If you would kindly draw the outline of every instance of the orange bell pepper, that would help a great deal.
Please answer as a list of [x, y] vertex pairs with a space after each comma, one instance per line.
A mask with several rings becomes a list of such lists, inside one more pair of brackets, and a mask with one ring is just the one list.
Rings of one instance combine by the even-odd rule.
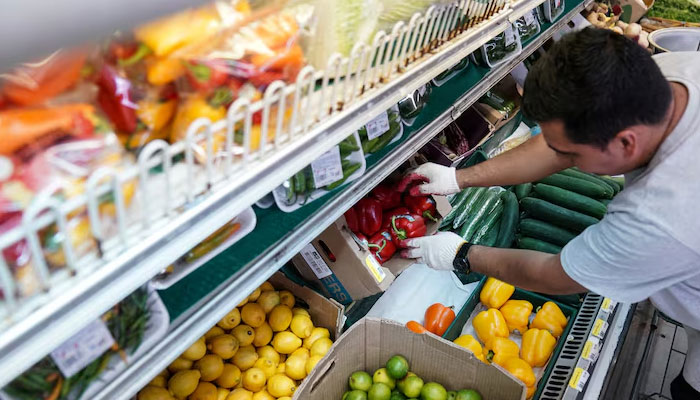
[[484, 359], [483, 349], [480, 343], [471, 335], [463, 335], [454, 340], [454, 343], [472, 352], [476, 358], [483, 362], [486, 362], [485, 357]]
[[508, 338], [502, 337], [493, 337], [486, 345], [483, 351], [485, 357], [488, 362], [503, 366], [505, 361], [510, 358], [519, 356], [520, 349], [516, 343]]
[[529, 302], [525, 300], [516, 300], [510, 299], [499, 309], [503, 315], [509, 329], [512, 332], [517, 330], [521, 334], [527, 330], [530, 315], [533, 309], [533, 305]]
[[185, 46], [203, 42], [217, 33], [221, 25], [221, 20], [214, 7], [206, 6], [196, 9], [189, 9], [154, 21], [134, 29], [134, 37], [151, 49], [156, 56], [160, 57], [165, 56]]
[[226, 108], [222, 106], [214, 107], [207, 102], [204, 96], [197, 94], [187, 98], [178, 105], [171, 133], [171, 142], [175, 142], [184, 139], [187, 134], [187, 130], [193, 121], [201, 117], [206, 117], [212, 122], [216, 122], [226, 117]]
[[521, 358], [527, 362], [531, 367], [543, 367], [551, 356], [556, 344], [556, 340], [549, 331], [540, 329], [529, 329], [522, 335], [522, 345], [520, 353]]
[[296, 44], [288, 48], [285, 48], [271, 55], [259, 53], [255, 54], [251, 57], [251, 63], [262, 70], [273, 69], [281, 70], [288, 66], [297, 68], [303, 65], [304, 59], [303, 51], [300, 46]]
[[416, 321], [410, 321], [406, 323], [406, 327], [410, 330], [415, 333], [425, 333], [429, 331], [422, 325]]
[[147, 72], [146, 76], [149, 83], [153, 85], [163, 85], [174, 81], [185, 73], [185, 68], [181, 59], [173, 57], [165, 57], [161, 58], [155, 57], [149, 57], [146, 61], [146, 68]]
[[536, 380], [534, 372], [529, 364], [523, 360], [517, 357], [512, 357], [507, 359], [502, 366], [505, 369], [515, 377], [525, 384], [528, 391], [527, 398], [531, 398], [534, 393]]
[[499, 280], [489, 277], [485, 283], [480, 293], [480, 300], [486, 307], [498, 309], [511, 297], [515, 290], [514, 286], [508, 284]]
[[425, 313], [425, 327], [428, 331], [441, 337], [446, 331], [455, 318], [455, 313], [451, 307], [447, 307], [439, 303], [435, 303], [428, 308]]
[[509, 331], [504, 318], [500, 311], [492, 308], [477, 314], [473, 319], [473, 326], [480, 341], [488, 345], [489, 341], [496, 337], [500, 337], [507, 338], [509, 335]]
[[557, 338], [561, 336], [568, 322], [566, 317], [558, 306], [554, 302], [548, 301], [538, 310], [530, 326], [530, 328], [544, 329], [549, 331], [553, 336]]
[[169, 123], [175, 113], [177, 106], [177, 99], [165, 100], [167, 101], [142, 100], [137, 103], [138, 107], [136, 113], [140, 121], [147, 126], [148, 129], [152, 131], [159, 131]]

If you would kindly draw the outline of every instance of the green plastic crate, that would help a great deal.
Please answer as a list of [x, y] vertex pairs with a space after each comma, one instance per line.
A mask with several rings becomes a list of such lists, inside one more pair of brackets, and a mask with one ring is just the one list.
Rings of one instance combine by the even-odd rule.
[[[522, 300], [526, 300], [532, 303], [535, 311], [547, 301], [553, 301], [562, 311], [569, 321], [561, 337], [557, 340], [557, 344], [541, 378], [538, 383], [537, 389], [532, 399], [538, 399], [554, 366], [553, 360], [557, 359], [563, 347], [577, 313], [577, 309], [539, 294], [516, 288], [514, 293], [509, 299]], [[456, 316], [456, 318], [442, 337], [448, 340], [453, 341], [460, 336], [462, 329], [469, 319], [473, 311], [480, 301], [479, 296], [487, 277], [482, 277], [480, 282], [463, 307]]]

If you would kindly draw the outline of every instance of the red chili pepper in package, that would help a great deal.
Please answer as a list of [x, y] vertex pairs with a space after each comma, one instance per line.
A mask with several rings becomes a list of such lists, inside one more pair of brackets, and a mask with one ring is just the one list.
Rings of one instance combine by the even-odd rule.
[[127, 79], [119, 75], [115, 68], [105, 64], [100, 71], [96, 82], [99, 88], [97, 100], [104, 113], [106, 114], [118, 130], [122, 132], [130, 133], [135, 131], [137, 127], [137, 117], [136, 110], [138, 106], [133, 98], [133, 87], [131, 82]]
[[437, 223], [437, 216], [438, 214], [435, 200], [430, 196], [407, 196], [404, 198], [404, 202], [411, 212], [411, 213], [420, 215]]
[[426, 234], [427, 230], [423, 217], [417, 214], [408, 214], [406, 215], [401, 215], [392, 217], [391, 235], [395, 243], [400, 246], [400, 241], [405, 239], [424, 236]]
[[186, 69], [186, 76], [193, 89], [205, 92], [221, 86], [225, 84], [229, 78], [228, 67], [225, 62], [218, 60], [205, 60], [203, 61], [193, 61], [185, 63]]
[[382, 229], [389, 229], [391, 226], [391, 221], [394, 216], [410, 214], [411, 212], [407, 207], [401, 206], [384, 213], [382, 221]]
[[358, 225], [359, 231], [369, 237], [370, 237], [379, 231], [381, 227], [382, 217], [382, 210], [381, 203], [375, 199], [369, 198], [363, 198], [354, 206], [358, 219]]
[[382, 264], [391, 258], [395, 254], [397, 249], [392, 240], [392, 237], [388, 230], [383, 230], [370, 237], [368, 246], [372, 254], [373, 254], [380, 264]]
[[373, 189], [370, 195], [382, 203], [383, 210], [391, 209], [397, 207], [401, 205], [401, 193], [397, 191], [394, 186], [384, 184], [380, 184]]
[[352, 232], [357, 234], [359, 231], [359, 225], [357, 212], [354, 207], [349, 208], [344, 214], [347, 226]]

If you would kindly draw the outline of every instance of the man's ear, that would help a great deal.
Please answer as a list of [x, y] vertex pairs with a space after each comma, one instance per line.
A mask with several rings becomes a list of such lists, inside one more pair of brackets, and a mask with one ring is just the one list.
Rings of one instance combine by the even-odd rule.
[[615, 139], [615, 144], [623, 155], [627, 157], [631, 157], [635, 156], [639, 149], [639, 145], [637, 133], [629, 128], [618, 133]]

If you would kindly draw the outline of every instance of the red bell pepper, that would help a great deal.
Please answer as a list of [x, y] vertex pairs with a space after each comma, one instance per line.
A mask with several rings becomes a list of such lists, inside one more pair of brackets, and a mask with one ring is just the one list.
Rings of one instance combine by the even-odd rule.
[[401, 206], [388, 211], [383, 213], [382, 225], [382, 229], [387, 229], [391, 227], [391, 221], [394, 216], [402, 215], [406, 215], [411, 213], [407, 207]]
[[436, 222], [438, 221], [436, 217], [438, 214], [435, 200], [430, 196], [407, 196], [403, 199], [405, 204], [413, 214], [417, 214]]
[[353, 207], [349, 208], [344, 214], [344, 215], [348, 229], [352, 232], [356, 234], [359, 232], [359, 224], [357, 210]]
[[371, 192], [371, 196], [373, 197], [382, 203], [383, 210], [386, 210], [401, 206], [401, 193], [397, 191], [395, 187], [390, 185], [384, 184], [380, 184], [374, 188]]
[[127, 79], [123, 77], [111, 66], [105, 64], [100, 71], [96, 83], [99, 88], [97, 100], [104, 113], [108, 116], [119, 132], [131, 133], [135, 131], [137, 127], [137, 117], [136, 110], [138, 106], [133, 98], [133, 88], [131, 82]]
[[186, 72], [186, 76], [192, 88], [198, 91], [205, 92], [216, 88], [225, 84], [229, 78], [228, 67], [224, 61], [212, 59], [214, 60], [209, 60], [194, 62], [185, 62]]
[[354, 207], [357, 214], [359, 231], [369, 237], [370, 237], [379, 231], [381, 227], [382, 217], [382, 210], [381, 203], [375, 199], [365, 197], [358, 202]]
[[391, 234], [396, 244], [400, 246], [401, 241], [410, 238], [425, 236], [427, 229], [423, 217], [417, 214], [409, 214], [407, 215], [401, 215], [392, 217], [392, 223]]
[[383, 230], [370, 237], [368, 246], [370, 251], [378, 261], [381, 264], [388, 260], [395, 254], [397, 249], [392, 240], [392, 237], [388, 230]]

